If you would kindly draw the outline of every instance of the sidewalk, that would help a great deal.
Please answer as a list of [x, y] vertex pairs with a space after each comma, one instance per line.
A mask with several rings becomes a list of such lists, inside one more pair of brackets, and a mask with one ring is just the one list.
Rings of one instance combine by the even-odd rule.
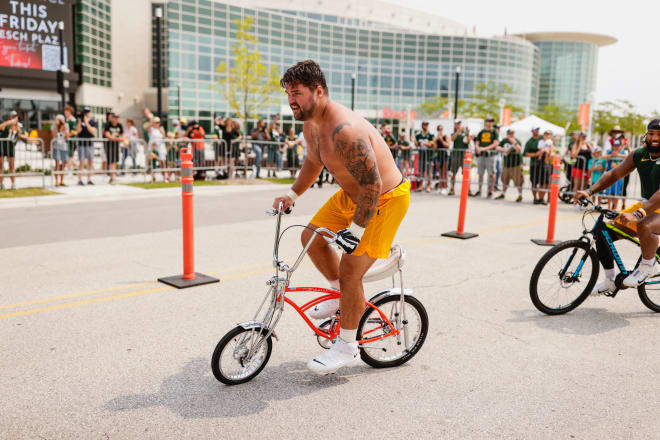
[[[107, 184], [107, 177], [103, 176], [92, 177], [95, 185], [76, 186], [75, 181], [71, 184], [65, 178], [66, 187], [47, 188], [59, 194], [55, 195], [32, 197], [21, 197], [0, 199], [0, 209], [60, 205], [85, 202], [148, 199], [159, 197], [168, 197], [179, 196], [181, 192], [180, 186], [169, 188], [146, 189], [127, 185], [125, 183], [144, 183], [141, 175], [138, 180], [134, 178], [122, 179], [122, 184], [112, 185]], [[249, 185], [231, 181], [217, 185], [195, 187], [194, 192], [198, 194], [220, 194], [242, 192], [261, 191], [279, 186], [279, 184], [266, 181], [256, 181], [248, 178]], [[20, 180], [28, 180], [28, 177]]]

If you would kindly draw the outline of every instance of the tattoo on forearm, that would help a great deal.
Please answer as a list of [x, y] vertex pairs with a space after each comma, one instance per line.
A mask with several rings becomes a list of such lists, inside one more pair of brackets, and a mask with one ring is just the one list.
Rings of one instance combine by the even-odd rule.
[[380, 195], [381, 181], [376, 162], [375, 154], [368, 141], [361, 138], [353, 139], [346, 135], [342, 135], [341, 131], [344, 126], [350, 125], [349, 123], [343, 122], [333, 130], [332, 137], [336, 153], [343, 161], [349, 173], [356, 179], [360, 186], [360, 189], [353, 221], [360, 226], [365, 226], [373, 216], [376, 211]]

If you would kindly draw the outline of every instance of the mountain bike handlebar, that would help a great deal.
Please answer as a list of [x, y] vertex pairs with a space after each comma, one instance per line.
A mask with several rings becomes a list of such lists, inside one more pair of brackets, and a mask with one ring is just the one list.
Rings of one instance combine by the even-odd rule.
[[595, 203], [589, 199], [584, 198], [578, 201], [578, 205], [585, 208], [589, 207], [591, 204], [592, 211], [596, 211], [602, 213], [605, 218], [610, 219], [614, 219], [619, 216], [619, 212], [603, 208]]

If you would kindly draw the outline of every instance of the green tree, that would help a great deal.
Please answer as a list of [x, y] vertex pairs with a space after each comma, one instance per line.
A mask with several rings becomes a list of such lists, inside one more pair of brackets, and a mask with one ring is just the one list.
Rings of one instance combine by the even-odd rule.
[[[436, 97], [431, 98], [421, 104], [419, 109], [422, 114], [431, 118], [440, 118], [445, 110], [450, 110], [450, 106], [453, 108], [454, 103], [454, 99], [452, 98], [436, 96]], [[465, 107], [465, 102], [463, 99], [459, 99], [458, 102], [459, 110]], [[450, 113], [450, 118], [453, 117], [453, 109], [452, 109]]]
[[250, 16], [242, 20], [233, 20], [233, 24], [237, 29], [236, 42], [232, 47], [234, 61], [229, 65], [225, 62], [220, 62], [216, 69], [219, 74], [216, 81], [219, 85], [215, 88], [229, 103], [234, 113], [243, 120], [243, 130], [247, 135], [247, 122], [249, 117], [257, 117], [257, 110], [269, 105], [273, 95], [280, 89], [278, 71], [275, 65], [267, 67], [261, 63], [262, 55], [256, 48], [257, 40], [252, 32], [253, 20]]
[[601, 135], [602, 136], [608, 133], [615, 125], [619, 125], [618, 116], [616, 116], [617, 108], [617, 104], [607, 101], [598, 104], [594, 109], [593, 114], [592, 131]]
[[[465, 116], [485, 119], [491, 117], [497, 119], [500, 112], [500, 100], [513, 95], [513, 89], [509, 86], [505, 84], [498, 84], [491, 82], [486, 83], [480, 83], [475, 86], [475, 95], [472, 100], [467, 103], [464, 111], [459, 112]], [[525, 113], [523, 109], [514, 105], [508, 100], [504, 106], [512, 109], [512, 115]]]
[[618, 104], [620, 111], [619, 124], [622, 130], [631, 134], [631, 136], [642, 134], [646, 132], [646, 124], [644, 123], [649, 117], [638, 112], [636, 106], [629, 101], [625, 100], [618, 100]]
[[544, 106], [536, 112], [537, 116], [545, 120], [563, 128], [567, 128], [567, 132], [576, 131], [580, 129], [577, 120], [577, 112], [569, 109], [567, 107], [561, 106], [553, 102]]

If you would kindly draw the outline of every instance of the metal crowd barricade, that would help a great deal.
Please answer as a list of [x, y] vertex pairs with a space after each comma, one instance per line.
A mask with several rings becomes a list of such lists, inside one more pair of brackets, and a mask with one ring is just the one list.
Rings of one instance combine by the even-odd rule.
[[0, 139], [0, 178], [14, 178], [41, 177], [41, 184], [45, 189], [45, 177], [50, 171], [47, 167], [45, 159], [46, 154], [44, 142], [41, 138], [28, 138], [27, 141], [20, 140], [14, 144], [13, 140], [7, 139]]

